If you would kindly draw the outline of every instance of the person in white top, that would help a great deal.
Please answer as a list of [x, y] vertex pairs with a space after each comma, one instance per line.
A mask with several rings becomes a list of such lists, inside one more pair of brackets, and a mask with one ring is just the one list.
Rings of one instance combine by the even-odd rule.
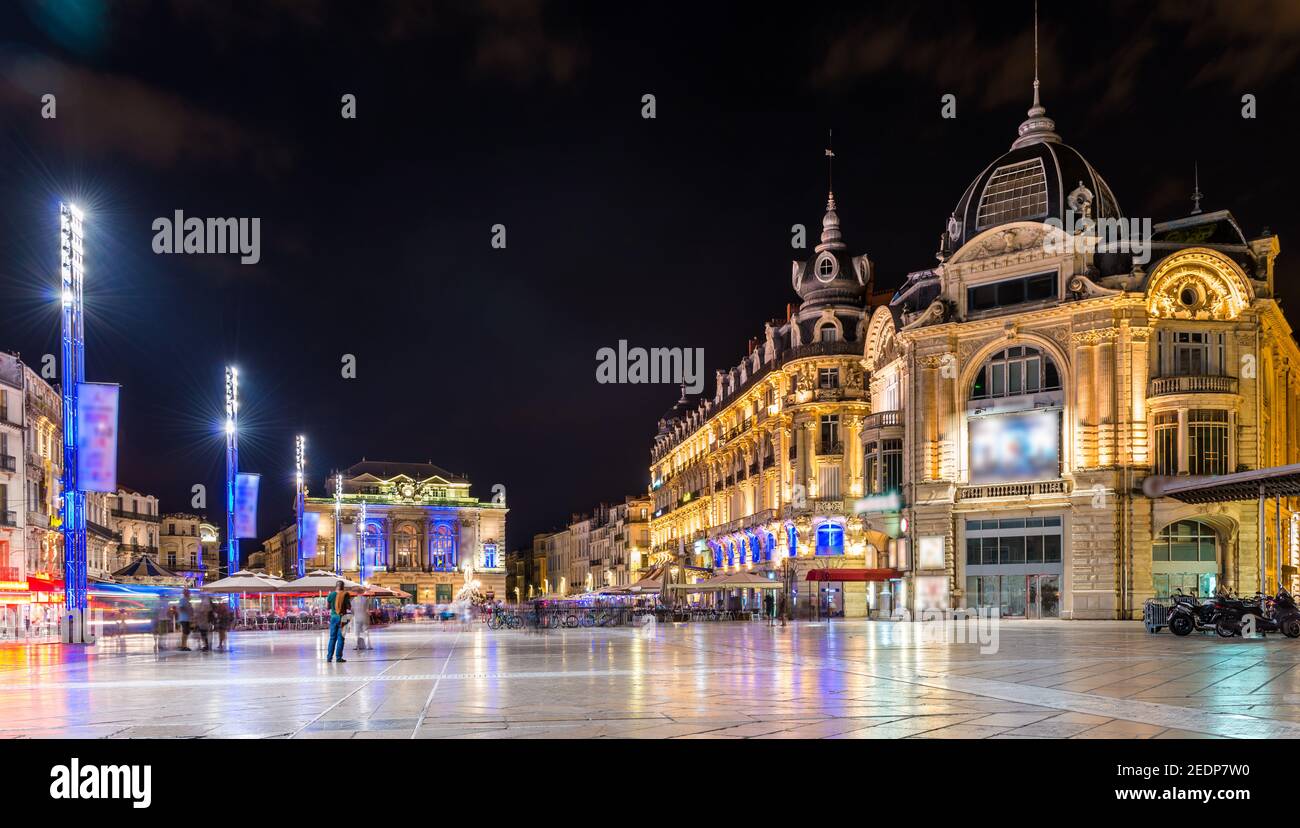
[[369, 613], [368, 600], [364, 594], [359, 594], [352, 600], [353, 625], [355, 629], [355, 649], [359, 651], [370, 649], [368, 640], [369, 620]]

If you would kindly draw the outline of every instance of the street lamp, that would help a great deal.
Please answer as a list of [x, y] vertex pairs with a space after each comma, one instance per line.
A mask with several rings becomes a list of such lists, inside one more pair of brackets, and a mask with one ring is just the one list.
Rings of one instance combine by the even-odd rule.
[[[343, 490], [343, 485], [341, 473], [336, 473], [335, 480], [334, 538], [334, 569], [337, 575], [340, 571], [341, 527], [341, 513]], [[359, 540], [362, 534], [358, 532]]]
[[77, 475], [78, 403], [78, 384], [84, 382], [83, 251], [83, 214], [74, 204], [59, 203], [62, 324], [61, 354], [62, 358], [61, 386], [63, 401], [63, 507], [62, 526], [64, 550], [65, 612], [70, 619], [65, 637], [68, 643], [85, 643], [85, 614], [88, 605], [87, 590], [85, 493], [81, 490]]
[[227, 575], [233, 575], [239, 568], [239, 543], [236, 536], [235, 515], [235, 497], [236, 479], [238, 472], [238, 369], [227, 365], [225, 373], [225, 404], [226, 416], [225, 423], [226, 445], [227, 565]]
[[305, 512], [305, 435], [297, 435], [295, 442], [295, 464], [296, 472], [295, 476], [296, 494], [295, 504], [297, 521], [297, 551], [294, 572], [299, 578], [305, 574], [305, 559], [306, 551], [303, 547]]

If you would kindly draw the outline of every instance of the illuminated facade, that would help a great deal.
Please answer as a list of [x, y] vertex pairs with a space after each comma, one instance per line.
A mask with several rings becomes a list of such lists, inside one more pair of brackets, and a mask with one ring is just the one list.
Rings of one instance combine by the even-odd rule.
[[206, 580], [216, 580], [220, 559], [220, 547], [217, 527], [196, 515], [183, 513], [161, 515], [158, 538], [158, 550], [155, 560], [164, 567], [184, 577], [192, 584], [202, 585]]
[[[1036, 98], [1011, 150], [993, 162], [968, 186], [943, 233], [938, 267], [910, 274], [888, 305], [873, 311], [863, 352], [879, 431], [864, 429], [860, 449], [868, 459], [889, 439], [903, 439], [901, 496], [915, 558], [907, 563], [916, 608], [991, 607], [1010, 617], [1099, 619], [1140, 617], [1143, 600], [1181, 588], [1206, 594], [1219, 585], [1250, 594], [1259, 582], [1256, 502], [1193, 506], [1145, 494], [1160, 477], [1223, 474], [1296, 462], [1299, 458], [1300, 354], [1273, 291], [1276, 236], [1246, 237], [1228, 211], [1202, 213], [1198, 197], [1191, 216], [1150, 226], [1149, 254], [1112, 232], [1124, 220], [1118, 202], [1096, 170], [1056, 134]], [[1282, 552], [1288, 586], [1293, 586], [1297, 551], [1293, 541]], [[1283, 503], [1283, 523], [1290, 525], [1294, 504]], [[862, 520], [873, 523], [889, 513], [865, 512]]]
[[[421, 603], [449, 603], [464, 584], [468, 572], [481, 583], [480, 590], [491, 598], [506, 601], [505, 521], [508, 510], [504, 502], [478, 500], [470, 494], [470, 481], [431, 464], [363, 461], [339, 473], [342, 484], [339, 527], [335, 527], [335, 475], [327, 479], [327, 497], [305, 497], [307, 514], [316, 513], [319, 527], [315, 550], [306, 550], [305, 569], [333, 570], [336, 534], [343, 573], [354, 580], [358, 574], [358, 549], [364, 550], [367, 581], [404, 590]], [[283, 545], [283, 553], [296, 554], [296, 543]], [[364, 528], [360, 525], [362, 504], [365, 510]], [[287, 561], [281, 567], [290, 572]]]
[[[781, 571], [802, 608], [812, 599], [834, 614], [987, 607], [1011, 617], [1096, 619], [1140, 617], [1143, 600], [1181, 588], [1206, 593], [1220, 585], [1248, 594], [1260, 583], [1256, 502], [1191, 505], [1150, 495], [1161, 478], [1222, 474], [1300, 461], [1300, 353], [1274, 294], [1275, 235], [1245, 236], [1229, 211], [1201, 212], [1198, 197], [1190, 216], [1152, 225], [1126, 219], [1108, 185], [1082, 154], [1063, 143], [1035, 94], [1034, 105], [1009, 151], [989, 164], [963, 193], [942, 234], [937, 267], [912, 273], [888, 302], [869, 308], [870, 268], [866, 260], [826, 257], [839, 234], [832, 201], [816, 256], [795, 266], [795, 286], [805, 301], [786, 323], [772, 323], [741, 365], [721, 374], [715, 399], [694, 405], [684, 400], [661, 422], [651, 461], [653, 559], [706, 569]], [[1284, 586], [1295, 588], [1300, 527], [1295, 501], [1281, 501], [1282, 548], [1265, 538], [1269, 573], [1281, 558]], [[810, 279], [848, 271], [860, 288], [826, 303], [804, 293]], [[1271, 501], [1265, 522], [1276, 526]]]
[[[853, 514], [853, 505], [864, 493], [864, 465], [859, 440], [871, 412], [862, 360], [873, 274], [868, 257], [851, 255], [841, 235], [834, 193], [830, 194], [819, 241], [809, 259], [792, 263], [792, 285], [803, 301], [782, 320], [769, 321], [740, 364], [717, 373], [714, 398], [691, 402], [685, 394], [660, 422], [650, 464], [652, 512], [650, 566], [677, 563], [686, 580], [702, 578], [709, 570], [780, 572], [790, 580], [790, 594], [800, 615], [823, 612], [817, 601], [826, 600], [825, 612], [861, 617], [867, 611], [867, 572], [888, 564], [894, 544], [882, 531], [868, 532]], [[817, 588], [807, 579], [812, 569], [845, 570], [834, 587]]]

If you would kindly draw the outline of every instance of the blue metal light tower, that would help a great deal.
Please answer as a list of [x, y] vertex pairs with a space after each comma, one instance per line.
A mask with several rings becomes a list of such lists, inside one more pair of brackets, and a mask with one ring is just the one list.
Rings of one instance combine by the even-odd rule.
[[365, 526], [367, 518], [367, 510], [364, 498], [360, 505], [360, 510], [358, 528], [358, 581], [365, 585], [366, 582], [366, 537]]
[[235, 490], [238, 467], [238, 369], [227, 365], [226, 372], [226, 418], [225, 422], [226, 444], [226, 473], [227, 543], [228, 577], [239, 570], [239, 542], [236, 536], [235, 515]]
[[336, 473], [335, 480], [334, 540], [334, 570], [336, 574], [341, 574], [341, 543], [342, 531], [341, 517], [343, 490], [343, 485], [341, 473]]
[[62, 330], [62, 363], [61, 378], [64, 450], [62, 526], [64, 545], [65, 614], [72, 621], [67, 625], [66, 642], [84, 643], [87, 602], [87, 577], [85, 493], [79, 489], [77, 474], [77, 387], [84, 379], [83, 270], [83, 214], [75, 205], [60, 202], [60, 219]]
[[297, 435], [295, 442], [296, 490], [296, 498], [295, 502], [297, 539], [294, 572], [297, 577], [305, 576], [305, 559], [306, 551], [303, 547], [305, 512], [305, 435]]

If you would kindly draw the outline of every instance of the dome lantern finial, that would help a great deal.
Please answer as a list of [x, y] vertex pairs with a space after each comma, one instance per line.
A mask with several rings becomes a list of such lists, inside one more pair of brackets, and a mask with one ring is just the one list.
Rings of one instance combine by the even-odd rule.
[[1061, 138], [1055, 131], [1055, 122], [1046, 116], [1046, 109], [1042, 106], [1040, 98], [1040, 86], [1038, 64], [1038, 26], [1037, 1], [1034, 5], [1034, 65], [1033, 98], [1032, 106], [1028, 111], [1028, 118], [1019, 125], [1017, 138], [1010, 147], [1015, 149], [1032, 144], [1046, 142], [1061, 143]]

